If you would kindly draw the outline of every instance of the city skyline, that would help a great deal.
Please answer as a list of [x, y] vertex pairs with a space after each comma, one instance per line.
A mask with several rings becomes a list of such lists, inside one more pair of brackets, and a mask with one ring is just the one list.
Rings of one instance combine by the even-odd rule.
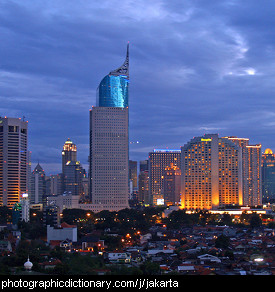
[[275, 141], [271, 134], [274, 129], [274, 106], [273, 64], [275, 60], [273, 23], [272, 13], [275, 3], [251, 1], [212, 1], [208, 4], [201, 1], [176, 1], [172, 3], [164, 1], [141, 2], [123, 1], [116, 2], [104, 1], [90, 4], [85, 1], [75, 2], [57, 1], [1, 1], [0, 18], [2, 41], [0, 45], [2, 60], [0, 67], [0, 116], [27, 118], [29, 122], [29, 149], [32, 153], [33, 168], [39, 160], [47, 175], [59, 173], [62, 165], [61, 154], [63, 144], [70, 137], [78, 147], [78, 158], [84, 168], [88, 170], [89, 140], [89, 111], [96, 102], [96, 89], [102, 77], [107, 75], [109, 68], [120, 66], [127, 41], [131, 43], [131, 83], [129, 111], [130, 160], [148, 160], [148, 153], [157, 148], [179, 149], [194, 136], [217, 133], [221, 136], [236, 136], [250, 139], [251, 144], [261, 144], [263, 152], [265, 148], [275, 149]]

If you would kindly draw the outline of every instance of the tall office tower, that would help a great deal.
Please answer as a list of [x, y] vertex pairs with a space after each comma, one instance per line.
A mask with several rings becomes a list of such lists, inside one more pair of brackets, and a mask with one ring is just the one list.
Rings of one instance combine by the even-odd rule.
[[274, 203], [275, 201], [275, 155], [272, 151], [272, 150], [268, 148], [268, 150], [267, 148], [262, 156], [262, 188], [263, 202], [266, 203]]
[[72, 142], [70, 138], [68, 138], [63, 147], [62, 152], [62, 186], [63, 184], [62, 192], [69, 192], [73, 195], [83, 195], [82, 179], [84, 176], [84, 172], [85, 172], [81, 165], [79, 161], [77, 161], [77, 149], [76, 145]]
[[10, 208], [20, 200], [20, 195], [28, 192], [28, 174], [29, 166], [27, 146], [27, 142], [28, 122], [23, 121], [19, 118], [4, 118], [0, 117], [0, 204]]
[[243, 156], [242, 160], [243, 184], [243, 204], [251, 206], [258, 205], [262, 205], [262, 194], [261, 161], [261, 144], [253, 145], [249, 145], [249, 138], [238, 138], [234, 136], [229, 137], [224, 137], [233, 142], [237, 145], [242, 148], [242, 156]]
[[156, 205], [159, 204], [164, 203], [164, 194], [163, 183], [165, 168], [171, 165], [171, 163], [176, 166], [180, 167], [181, 154], [181, 150], [157, 149], [153, 150], [155, 151], [149, 153], [149, 188], [150, 204]]
[[128, 115], [128, 95], [129, 73], [129, 43], [127, 49], [126, 59], [122, 66], [106, 75], [99, 84], [97, 91], [97, 105], [90, 110], [90, 196], [92, 203], [101, 205], [103, 209], [113, 211], [128, 208], [129, 158], [129, 149], [128, 130], [129, 126]]
[[55, 196], [62, 195], [63, 193], [63, 174], [62, 173], [55, 175], [51, 175], [51, 176], [46, 178], [46, 194], [47, 196], [52, 195], [57, 195]]
[[43, 203], [43, 199], [45, 199], [46, 193], [46, 186], [45, 173], [43, 169], [40, 165], [39, 162], [36, 167], [34, 169], [30, 177], [30, 181], [29, 198], [31, 204], [39, 204]]
[[164, 198], [164, 204], [168, 206], [171, 205], [179, 205], [180, 201], [181, 183], [181, 171], [179, 167], [174, 165], [172, 162], [171, 165], [165, 168], [164, 176], [163, 180]]
[[62, 155], [62, 173], [64, 172], [64, 168], [68, 162], [76, 162], [77, 160], [77, 148], [75, 144], [68, 138], [64, 145], [63, 144]]
[[64, 174], [64, 191], [72, 194], [73, 195], [77, 195], [82, 196], [84, 191], [83, 186], [83, 179], [85, 176], [85, 171], [82, 167], [79, 161], [74, 162], [70, 161], [68, 161], [65, 166], [64, 169], [63, 176]]
[[243, 201], [242, 184], [242, 152], [238, 146], [228, 139], [224, 138], [219, 138], [217, 134], [207, 134], [202, 137], [195, 137], [181, 148], [182, 153], [181, 160], [181, 184], [182, 194], [181, 203], [183, 208], [190, 209], [211, 209], [230, 204], [235, 204], [242, 205]]

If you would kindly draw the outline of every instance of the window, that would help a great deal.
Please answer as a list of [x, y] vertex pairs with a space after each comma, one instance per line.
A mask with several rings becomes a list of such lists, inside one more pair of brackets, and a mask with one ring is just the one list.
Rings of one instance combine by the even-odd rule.
[[16, 126], [9, 126], [9, 132], [18, 132], [18, 128], [20, 127]]

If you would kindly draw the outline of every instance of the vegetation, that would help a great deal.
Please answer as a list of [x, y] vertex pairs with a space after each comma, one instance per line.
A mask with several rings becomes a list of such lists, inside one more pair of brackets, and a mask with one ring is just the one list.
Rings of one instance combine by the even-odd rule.
[[[205, 226], [209, 225], [246, 226], [251, 229], [259, 227], [270, 219], [268, 215], [263, 216], [255, 213], [249, 214], [245, 212], [240, 216], [236, 217], [228, 214], [219, 215], [210, 213], [207, 211], [198, 211], [190, 214], [183, 210], [174, 211], [166, 218], [162, 218], [162, 214], [163, 208], [146, 208], [142, 209], [125, 209], [117, 212], [103, 211], [98, 213], [77, 209], [65, 209], [60, 220], [69, 224], [77, 225], [79, 238], [93, 232], [100, 234], [100, 239], [104, 241], [107, 248], [105, 251], [123, 250], [125, 247], [139, 244], [140, 235], [150, 232], [150, 228], [157, 226], [166, 226], [166, 230], [179, 230], [182, 228], [197, 225]], [[110, 274], [147, 275], [156, 275], [161, 272], [159, 265], [148, 260], [136, 266], [129, 267], [124, 265], [111, 264], [107, 264], [103, 257], [97, 253], [97, 249], [92, 253], [85, 254], [73, 253], [69, 253], [58, 247], [53, 249], [48, 246], [46, 242], [46, 228], [43, 224], [43, 216], [42, 212], [31, 210], [30, 222], [19, 222], [18, 228], [21, 232], [21, 240], [17, 246], [15, 251], [9, 254], [4, 252], [0, 258], [0, 275], [10, 274], [12, 270], [23, 270], [23, 265], [29, 256], [34, 264], [32, 271], [61, 275], [68, 275], [95, 274], [97, 270], [103, 270]], [[229, 257], [233, 257], [232, 252], [228, 251], [229, 243], [229, 237], [222, 235], [215, 240], [215, 247], [225, 249]], [[0, 216], [2, 224], [11, 221], [12, 213], [7, 207], [0, 207]], [[39, 263], [45, 262], [45, 258], [59, 260], [55, 267], [46, 271]], [[10, 235], [6, 228], [0, 232], [0, 241], [6, 238]], [[186, 241], [183, 237], [180, 241], [178, 253], [182, 251]], [[271, 228], [275, 227], [274, 221], [267, 224]]]

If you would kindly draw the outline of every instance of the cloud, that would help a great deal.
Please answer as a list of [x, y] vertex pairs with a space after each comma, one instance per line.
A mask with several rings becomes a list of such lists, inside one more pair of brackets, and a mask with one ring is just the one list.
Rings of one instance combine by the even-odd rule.
[[1, 35], [0, 52], [0, 111], [1, 115], [27, 117], [30, 130], [29, 145], [34, 161], [38, 159], [49, 166], [49, 172], [60, 163], [60, 151], [68, 136], [78, 145], [78, 156], [81, 162], [86, 163], [88, 155], [89, 131], [89, 110], [95, 103], [95, 91], [101, 79], [113, 69], [121, 65], [124, 61], [127, 41], [130, 41], [130, 139], [141, 143], [130, 145], [130, 158], [140, 160], [147, 157], [149, 149], [165, 147], [179, 147], [196, 135], [201, 135], [208, 131], [217, 131], [222, 135], [238, 135], [248, 137], [259, 143], [275, 149], [275, 142], [269, 133], [275, 125], [273, 112], [275, 87], [274, 80], [275, 49], [274, 18], [272, 14], [275, 4], [266, 0], [260, 3], [255, 0], [172, 1], [158, 0], [149, 1], [115, 0], [90, 1], [52, 0], [47, 1], [15, 0], [11, 1], [3, 0], [0, 4], [0, 31]]

